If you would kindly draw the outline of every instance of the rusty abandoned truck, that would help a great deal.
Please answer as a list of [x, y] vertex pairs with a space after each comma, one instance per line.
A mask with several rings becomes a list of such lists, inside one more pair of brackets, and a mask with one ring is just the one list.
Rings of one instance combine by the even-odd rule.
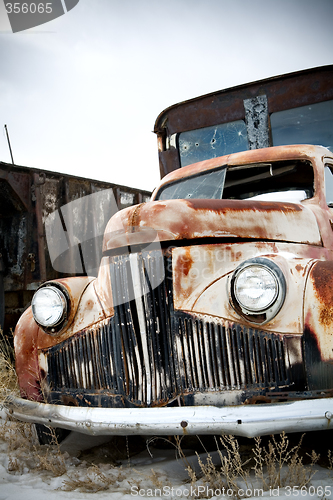
[[15, 329], [16, 368], [22, 397], [10, 396], [5, 407], [14, 417], [37, 424], [95, 435], [131, 435], [231, 434], [251, 437], [276, 433], [331, 429], [333, 413], [333, 215], [333, 66], [295, 73], [229, 89], [178, 104], [162, 112], [156, 123], [162, 180], [149, 201], [119, 211], [109, 220], [104, 235], [101, 261], [97, 278], [82, 276], [47, 281], [39, 287]]

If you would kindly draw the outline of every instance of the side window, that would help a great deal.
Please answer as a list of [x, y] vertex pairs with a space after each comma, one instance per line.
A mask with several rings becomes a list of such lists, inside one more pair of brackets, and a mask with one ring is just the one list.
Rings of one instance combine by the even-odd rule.
[[272, 131], [273, 145], [302, 144], [312, 144], [325, 146], [332, 151], [333, 145], [333, 100], [331, 100], [309, 105], [311, 106], [304, 106], [273, 113], [271, 114], [270, 119]]
[[327, 205], [331, 208], [333, 208], [333, 173], [332, 169], [333, 167], [326, 165], [325, 168], [325, 191], [326, 201]]

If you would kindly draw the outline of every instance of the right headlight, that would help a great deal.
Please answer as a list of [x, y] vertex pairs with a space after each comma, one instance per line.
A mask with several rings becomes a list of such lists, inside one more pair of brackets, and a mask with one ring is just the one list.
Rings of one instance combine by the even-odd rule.
[[262, 323], [266, 322], [273, 318], [279, 311], [283, 303], [285, 297], [286, 287], [284, 275], [278, 266], [273, 262], [266, 258], [255, 258], [244, 262], [234, 271], [230, 283], [230, 288], [229, 292], [233, 306], [239, 313], [247, 317], [251, 321]]

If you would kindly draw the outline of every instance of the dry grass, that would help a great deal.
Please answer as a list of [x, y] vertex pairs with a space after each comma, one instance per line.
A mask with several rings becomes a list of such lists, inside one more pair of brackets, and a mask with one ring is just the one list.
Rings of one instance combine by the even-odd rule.
[[328, 452], [328, 468], [329, 470], [333, 470], [333, 457], [330, 449]]
[[[320, 457], [314, 451], [308, 455], [308, 463], [305, 467], [301, 453], [302, 441], [291, 447], [287, 436], [283, 433], [278, 437], [273, 437], [264, 445], [260, 438], [255, 439], [251, 453], [244, 458], [238, 440], [232, 436], [225, 436], [215, 439], [214, 454], [206, 451], [205, 458], [196, 453], [200, 472], [194, 470], [182, 448], [182, 437], [175, 436], [172, 441], [163, 440], [175, 446], [177, 458], [181, 459], [188, 473], [191, 486], [195, 488], [200, 483], [214, 490], [233, 490], [233, 496], [237, 497], [239, 489], [262, 488], [265, 492], [272, 488], [295, 485], [301, 487], [309, 484], [314, 474], [314, 466]], [[125, 470], [118, 466], [114, 466], [115, 461], [110, 458], [103, 463], [96, 464], [83, 459], [88, 455], [83, 455], [81, 460], [62, 452], [53, 431], [53, 440], [51, 445], [39, 445], [34, 426], [8, 419], [0, 427], [0, 439], [7, 444], [7, 472], [14, 474], [20, 474], [28, 472], [42, 474], [46, 481], [51, 477], [63, 477], [61, 489], [67, 491], [78, 491], [92, 493], [117, 487], [122, 481], [127, 480], [127, 484], [144, 485], [145, 488], [160, 489], [169, 484], [167, 478], [158, 474], [152, 469], [147, 476], [130, 467], [128, 441], [119, 443], [128, 459], [128, 466]], [[8, 394], [19, 393], [15, 369], [13, 363], [13, 350], [10, 343], [0, 330], [0, 405]], [[328, 468], [333, 471], [333, 455], [328, 452]], [[147, 450], [154, 440], [148, 440]], [[218, 463], [212, 458], [218, 456]], [[99, 455], [94, 458], [99, 461]]]
[[[64, 476], [61, 489], [67, 491], [79, 491], [92, 493], [107, 489], [126, 478], [120, 466], [117, 468], [109, 464], [94, 465], [70, 456], [67, 452], [62, 452], [54, 431], [50, 427], [49, 431], [52, 437], [50, 445], [40, 445], [37, 436], [34, 425], [23, 423], [8, 417], [0, 426], [0, 438], [6, 445], [8, 458], [7, 463], [7, 471], [12, 474], [33, 473], [43, 474], [46, 481], [51, 477], [59, 477]], [[14, 364], [14, 353], [10, 342], [0, 329], [0, 406], [9, 394], [20, 394]]]
[[14, 364], [14, 351], [8, 337], [0, 330], [0, 405], [4, 400], [9, 393], [14, 394], [18, 394], [19, 392], [18, 384]]
[[283, 432], [278, 441], [274, 435], [270, 440], [267, 447], [262, 447], [259, 437], [256, 440], [254, 451], [255, 464], [254, 468], [255, 474], [260, 480], [265, 490], [270, 488], [283, 487], [287, 485], [298, 485], [300, 488], [309, 484], [314, 474], [314, 465], [319, 461], [319, 456], [313, 450], [310, 456], [310, 464], [304, 467], [303, 458], [300, 454], [304, 434], [301, 438], [299, 442], [296, 446], [290, 447], [288, 438]]
[[0, 438], [7, 443], [8, 465], [7, 470], [11, 473], [22, 473], [28, 471], [49, 471], [53, 477], [60, 476], [66, 473], [69, 455], [65, 453], [61, 453], [59, 446], [56, 440], [51, 445], [45, 446], [39, 445], [34, 429], [30, 424], [7, 420], [0, 428]]
[[126, 477], [126, 476], [122, 469], [111, 466], [93, 465], [88, 467], [87, 468], [85, 462], [79, 466], [77, 471], [74, 471], [68, 474], [68, 479], [65, 479], [62, 484], [61, 490], [66, 491], [77, 491], [93, 493], [110, 489], [111, 486], [118, 486]]
[[209, 452], [205, 462], [197, 455], [201, 473], [196, 474], [192, 467], [186, 467], [193, 487], [200, 481], [209, 488], [213, 490], [227, 490], [232, 491], [235, 498], [239, 497], [239, 490], [243, 492], [247, 490], [252, 491], [256, 489], [267, 491], [277, 487], [282, 488], [286, 486], [296, 486], [300, 488], [309, 485], [314, 474], [314, 467], [320, 457], [313, 451], [309, 458], [310, 464], [304, 465], [303, 458], [300, 454], [303, 436], [297, 446], [290, 446], [288, 438], [283, 432], [279, 437], [272, 436], [267, 445], [263, 447], [261, 438], [255, 438], [255, 444], [252, 450], [251, 458], [243, 460], [238, 441], [234, 436], [220, 436], [220, 443], [216, 442], [219, 458], [219, 464], [214, 463], [212, 456]]
[[[249, 487], [250, 474], [248, 469], [249, 459], [244, 461], [241, 455], [238, 440], [232, 436], [224, 436], [220, 438], [220, 443], [215, 439], [220, 463], [217, 466], [210, 452], [206, 454], [206, 462], [196, 453], [201, 472], [197, 475], [192, 467], [186, 467], [193, 487], [201, 480], [206, 486], [214, 490], [223, 490], [221, 489], [232, 490], [235, 495], [241, 486]], [[224, 446], [222, 451], [220, 445]]]
[[[7, 418], [0, 427], [0, 438], [7, 444], [8, 462], [7, 470], [11, 473], [21, 473], [26, 470], [33, 471], [47, 471], [51, 473], [55, 476], [59, 476], [65, 473], [67, 468], [65, 462], [68, 457], [60, 452], [60, 449], [54, 434], [52, 442], [50, 446], [40, 446], [38, 442], [37, 436], [33, 425], [17, 421], [13, 419]], [[14, 363], [14, 355], [13, 348], [7, 336], [6, 337], [0, 329], [0, 406], [9, 394], [19, 395], [19, 390]]]

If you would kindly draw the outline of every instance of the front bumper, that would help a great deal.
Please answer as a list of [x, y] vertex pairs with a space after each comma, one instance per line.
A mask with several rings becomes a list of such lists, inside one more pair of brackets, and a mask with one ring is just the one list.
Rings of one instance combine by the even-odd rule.
[[271, 404], [232, 406], [219, 408], [214, 406], [142, 408], [122, 408], [78, 407], [49, 404], [26, 400], [18, 397], [9, 396], [4, 404], [7, 414], [19, 420], [32, 423], [37, 423], [92, 435], [178, 435], [229, 434], [248, 437], [253, 437], [284, 432], [300, 432], [331, 429], [333, 425], [333, 398], [314, 399]]

